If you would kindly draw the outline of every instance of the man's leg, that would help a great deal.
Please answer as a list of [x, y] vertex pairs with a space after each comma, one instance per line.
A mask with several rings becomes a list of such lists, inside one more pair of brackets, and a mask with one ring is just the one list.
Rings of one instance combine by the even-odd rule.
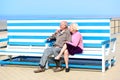
[[[54, 57], [58, 56], [58, 55], [61, 50], [61, 48], [58, 48], [54, 47], [53, 50], [54, 54], [53, 52]], [[56, 66], [56, 67], [60, 67], [60, 61], [59, 60], [55, 60]]]
[[61, 48], [55, 47], [53, 47], [53, 52], [55, 53], [53, 53], [55, 57], [58, 56], [59, 52], [60, 54]]
[[60, 52], [55, 58], [57, 60], [59, 60], [61, 56], [62, 56], [65, 51], [67, 47], [67, 45], [65, 43], [64, 45]]
[[[61, 66], [60, 60], [55, 60], [56, 65], [56, 69], [54, 69], [54, 72], [58, 72], [63, 70], [63, 68]], [[61, 50], [61, 48], [55, 48], [57, 47], [53, 48], [55, 58], [57, 55], [58, 55]]]
[[45, 68], [44, 68], [48, 59], [48, 57], [54, 53], [52, 48], [46, 48], [44, 51], [43, 56], [41, 57], [39, 65], [40, 65], [38, 69], [38, 70], [33, 71], [36, 73], [43, 72], [45, 71]]
[[39, 64], [44, 67], [45, 67], [45, 65], [50, 55], [52, 55], [54, 53], [52, 48], [48, 48], [44, 50], [43, 56], [42, 56]]

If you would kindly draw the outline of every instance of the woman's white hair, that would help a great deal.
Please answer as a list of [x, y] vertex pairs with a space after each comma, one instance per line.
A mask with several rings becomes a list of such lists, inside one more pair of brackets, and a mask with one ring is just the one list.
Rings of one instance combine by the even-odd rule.
[[79, 30], [78, 25], [77, 23], [72, 23], [71, 22], [70, 27], [72, 27], [72, 29], [77, 30]]

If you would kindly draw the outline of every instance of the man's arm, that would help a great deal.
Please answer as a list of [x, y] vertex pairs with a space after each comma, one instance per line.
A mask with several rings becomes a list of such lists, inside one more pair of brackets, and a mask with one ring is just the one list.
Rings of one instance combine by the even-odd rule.
[[66, 40], [70, 42], [71, 40], [71, 34], [69, 30], [68, 31], [66, 35]]
[[60, 31], [60, 29], [56, 30], [57, 31], [53, 34], [51, 35], [53, 36], [51, 36], [47, 39], [48, 41], [53, 40], [55, 40], [57, 35]]

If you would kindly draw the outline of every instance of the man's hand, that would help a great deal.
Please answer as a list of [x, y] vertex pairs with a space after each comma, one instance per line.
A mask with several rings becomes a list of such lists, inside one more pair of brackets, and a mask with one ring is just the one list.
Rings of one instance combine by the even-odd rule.
[[57, 29], [55, 33], [56, 34], [60, 32], [61, 30], [62, 29]]
[[50, 41], [52, 39], [48, 38], [47, 37], [47, 41]]

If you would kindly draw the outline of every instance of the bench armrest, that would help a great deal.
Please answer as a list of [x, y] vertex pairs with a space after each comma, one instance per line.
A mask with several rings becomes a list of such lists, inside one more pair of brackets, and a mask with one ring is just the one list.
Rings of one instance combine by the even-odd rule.
[[45, 46], [48, 47], [53, 45], [55, 40], [49, 40], [51, 41], [46, 40], [45, 42]]
[[[113, 38], [109, 40], [108, 40], [101, 42], [101, 45], [102, 45], [102, 51], [103, 51], [103, 55], [105, 52], [106, 54], [110, 54], [112, 52], [113, 53], [115, 51], [115, 46], [116, 46], [116, 38]], [[107, 45], [109, 45], [107, 46]], [[110, 46], [108, 47], [108, 46]], [[107, 48], [109, 48], [107, 49]]]
[[112, 39], [101, 42], [102, 45], [109, 44], [111, 42], [115, 42], [116, 40], [116, 38], [112, 38]]

